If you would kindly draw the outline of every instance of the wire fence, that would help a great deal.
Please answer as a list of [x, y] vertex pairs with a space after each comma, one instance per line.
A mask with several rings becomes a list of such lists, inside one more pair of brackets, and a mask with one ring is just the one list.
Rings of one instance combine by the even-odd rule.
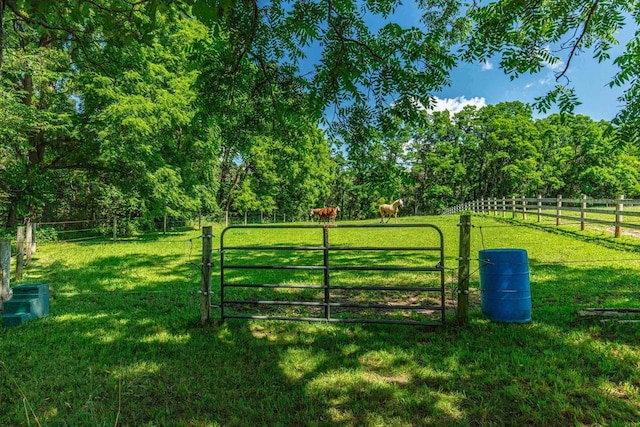
[[[169, 265], [160, 261], [156, 264], [149, 260], [144, 263], [145, 267], [163, 270], [165, 274], [181, 275], [176, 281], [185, 284], [177, 287], [163, 289], [159, 288], [133, 289], [127, 287], [110, 289], [64, 290], [53, 291], [56, 296], [65, 297], [83, 297], [93, 295], [107, 295], [112, 296], [177, 294], [200, 295], [199, 283], [203, 272], [202, 257], [201, 236], [190, 238], [174, 238], [164, 236], [161, 243], [173, 247], [172, 255], [173, 259]], [[549, 277], [566, 276], [563, 280], [569, 280], [575, 266], [601, 265], [613, 275], [620, 274], [618, 270], [620, 263], [640, 263], [640, 255], [636, 257], [630, 252], [631, 256], [576, 259], [540, 259], [529, 262], [532, 283], [539, 279], [548, 283]], [[554, 297], [575, 298], [579, 295], [605, 298], [617, 295], [637, 299], [640, 294], [634, 286], [605, 286], [598, 288], [594, 286], [578, 286], [577, 283], [569, 286], [563, 286], [554, 291]], [[489, 238], [485, 235], [488, 229], [512, 229], [525, 226], [530, 227], [529, 223], [476, 224], [472, 226], [472, 238], [483, 250], [491, 247]], [[459, 283], [461, 279], [454, 258], [450, 257], [445, 261], [449, 267], [445, 268], [448, 307], [455, 306]], [[472, 279], [472, 284], [469, 290], [477, 303], [480, 295], [479, 274], [484, 261], [479, 258], [472, 257], [471, 261], [476, 264], [471, 267], [465, 279]], [[109, 245], [146, 244], [143, 238], [135, 240], [114, 240], [106, 238], [98, 242], [85, 242], [90, 246]], [[17, 251], [12, 250], [11, 257], [16, 264]], [[213, 275], [219, 274], [219, 266], [213, 265]], [[558, 267], [568, 267], [568, 273], [557, 269]], [[115, 277], [119, 267], [116, 263], [113, 267]], [[543, 298], [553, 298], [546, 290]], [[587, 269], [584, 277], [588, 277], [590, 269]], [[74, 224], [83, 224], [80, 220]], [[179, 227], [177, 221], [173, 227]], [[71, 226], [68, 221], [64, 226]], [[62, 225], [50, 223], [45, 225]], [[26, 246], [31, 242], [25, 241]], [[625, 278], [631, 277], [626, 273]], [[501, 230], [501, 235], [506, 235]]]

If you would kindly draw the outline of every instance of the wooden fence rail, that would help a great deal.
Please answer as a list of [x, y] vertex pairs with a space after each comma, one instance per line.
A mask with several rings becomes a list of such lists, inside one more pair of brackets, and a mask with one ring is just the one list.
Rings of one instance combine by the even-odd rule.
[[514, 218], [520, 215], [524, 221], [531, 217], [536, 217], [537, 222], [554, 221], [557, 226], [565, 224], [579, 224], [581, 230], [585, 230], [588, 223], [612, 227], [615, 237], [621, 237], [623, 228], [640, 230], [640, 208], [633, 209], [640, 206], [640, 200], [626, 199], [621, 195], [614, 199], [590, 199], [585, 196], [578, 198], [564, 198], [560, 195], [554, 198], [538, 196], [536, 197], [492, 197], [466, 202], [446, 209], [442, 214], [455, 214], [465, 212], [505, 216], [510, 215]]

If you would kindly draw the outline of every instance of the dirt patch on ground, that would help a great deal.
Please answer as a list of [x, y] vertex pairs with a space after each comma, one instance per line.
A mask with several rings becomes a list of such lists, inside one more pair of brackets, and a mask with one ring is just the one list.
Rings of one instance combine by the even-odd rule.
[[[627, 236], [631, 237], [638, 238], [640, 239], [640, 230], [626, 228], [622, 228], [621, 233], [623, 236]], [[612, 227], [589, 227], [589, 229], [597, 231], [601, 231], [609, 233], [613, 236], [614, 234], [615, 236], [615, 227], [611, 226]]]
[[[636, 238], [640, 238], [640, 230], [631, 229], [627, 229], [623, 228], [621, 232], [622, 235], [626, 236], [630, 236]], [[613, 235], [614, 233], [615, 235], [615, 229], [614, 227], [611, 227], [607, 228], [607, 231]]]

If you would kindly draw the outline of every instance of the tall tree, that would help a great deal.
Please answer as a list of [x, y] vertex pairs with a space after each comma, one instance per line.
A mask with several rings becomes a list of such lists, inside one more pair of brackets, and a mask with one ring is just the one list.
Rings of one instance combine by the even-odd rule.
[[444, 112], [435, 112], [429, 115], [426, 125], [416, 128], [406, 147], [406, 157], [409, 164], [414, 185], [414, 213], [437, 213], [445, 207], [464, 200], [465, 170], [460, 158], [460, 138], [449, 112], [445, 110]]
[[285, 141], [263, 138], [252, 147], [245, 175], [234, 195], [232, 207], [240, 212], [255, 211], [284, 214], [289, 217], [306, 218], [310, 207], [318, 203], [326, 203], [329, 198], [329, 187], [331, 180], [332, 163], [328, 144], [321, 131], [316, 130], [305, 135], [300, 135], [297, 141]]
[[124, 59], [131, 59], [126, 52], [131, 43], [147, 43], [153, 38], [154, 18], [161, 11], [170, 11], [162, 1], [154, 0], [132, 3], [125, 0], [98, 0], [74, 5], [63, 2], [1, 0], [0, 7], [0, 115], [5, 120], [0, 136], [1, 143], [10, 154], [5, 166], [0, 172], [0, 186], [10, 196], [6, 211], [6, 223], [13, 226], [19, 217], [41, 209], [45, 201], [42, 196], [55, 190], [54, 171], [97, 168], [96, 140], [81, 133], [82, 90], [78, 88], [79, 76], [88, 71], [100, 72], [111, 81], [118, 78]]
[[582, 115], [562, 117], [556, 114], [539, 120], [536, 124], [541, 134], [544, 171], [543, 180], [547, 189], [541, 190], [548, 194], [561, 194], [577, 196], [583, 194], [593, 197], [611, 197], [617, 194], [623, 194], [632, 197], [638, 193], [638, 165], [637, 150], [631, 143], [622, 144], [611, 137], [606, 131], [608, 127], [608, 122], [595, 122], [590, 118]]
[[579, 102], [579, 96], [572, 87], [568, 72], [575, 57], [580, 54], [588, 53], [600, 62], [609, 61], [611, 48], [619, 43], [618, 31], [626, 25], [635, 25], [635, 36], [629, 41], [623, 54], [613, 60], [620, 70], [612, 79], [610, 85], [625, 88], [621, 99], [623, 107], [612, 123], [618, 126], [619, 136], [623, 139], [638, 142], [640, 123], [640, 81], [636, 78], [640, 73], [640, 33], [637, 29], [640, 22], [640, 2], [636, 0], [614, 0], [605, 2], [596, 0], [536, 1], [504, 0], [483, 2], [474, 2], [469, 11], [471, 30], [464, 44], [463, 57], [468, 61], [486, 60], [495, 55], [499, 55], [501, 68], [513, 79], [524, 73], [537, 73], [547, 64], [561, 64], [555, 76], [557, 84], [553, 90], [538, 100], [537, 105], [542, 111], [547, 111], [553, 103], [557, 103], [562, 112], [571, 112]]
[[[425, 11], [421, 21], [425, 30], [415, 27], [403, 27], [393, 21], [393, 14], [402, 3], [397, 0], [363, 2], [326, 0], [316, 1], [305, 0], [260, 2], [256, 0], [239, 2], [207, 0], [196, 0], [194, 6], [196, 16], [209, 21], [216, 33], [223, 33], [223, 42], [201, 49], [202, 56], [208, 55], [207, 62], [212, 66], [203, 68], [203, 76], [234, 93], [244, 82], [229, 83], [234, 76], [243, 75], [251, 63], [255, 68], [255, 80], [282, 90], [304, 90], [308, 95], [307, 111], [317, 119], [332, 115], [345, 120], [330, 121], [330, 130], [355, 124], [347, 118], [355, 115], [364, 120], [364, 125], [374, 125], [385, 132], [397, 117], [407, 120], [419, 118], [416, 103], [430, 105], [433, 92], [448, 83], [447, 77], [456, 60], [450, 48], [458, 41], [464, 29], [463, 21], [458, 15], [458, 3], [454, 1], [427, 0], [420, 2]], [[312, 53], [321, 57], [311, 69], [301, 71], [300, 60]], [[384, 23], [379, 29], [368, 26], [371, 16], [377, 16]], [[285, 79], [277, 79], [283, 69], [289, 77]], [[220, 100], [208, 98], [212, 105], [218, 105]], [[228, 92], [220, 93], [228, 104]], [[362, 133], [349, 131], [354, 138]], [[202, 88], [213, 87], [206, 83]]]

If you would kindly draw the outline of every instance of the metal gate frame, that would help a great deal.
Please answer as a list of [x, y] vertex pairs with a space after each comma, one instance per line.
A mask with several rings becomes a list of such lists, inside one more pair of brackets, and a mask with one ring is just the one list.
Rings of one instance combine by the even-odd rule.
[[[377, 323], [440, 326], [445, 323], [445, 294], [444, 239], [442, 231], [436, 225], [426, 224], [408, 224], [314, 225], [295, 225], [239, 225], [226, 227], [222, 232], [220, 238], [220, 258], [221, 320], [233, 318], [335, 322], [366, 323]], [[440, 273], [440, 287], [413, 286], [415, 287], [369, 286], [356, 288], [368, 291], [413, 291], [440, 292], [440, 305], [428, 306], [403, 306], [380, 304], [349, 304], [331, 302], [331, 289], [354, 289], [348, 286], [331, 286], [331, 271], [376, 271], [427, 271]], [[387, 247], [329, 246], [329, 230], [333, 228], [429, 228], [435, 230], [439, 237], [439, 246], [429, 247]], [[232, 229], [279, 229], [323, 229], [323, 242], [321, 246], [226, 246], [224, 242], [225, 234]], [[330, 266], [330, 253], [336, 251], [395, 251], [420, 251], [439, 252], [439, 262], [433, 267], [363, 266]], [[225, 282], [225, 272], [232, 269], [246, 269], [251, 270], [268, 269], [291, 270], [324, 270], [324, 283], [320, 285], [287, 285], [249, 283], [233, 284]], [[224, 257], [228, 251], [323, 251], [323, 265], [306, 266], [302, 265], [241, 265], [227, 264]], [[226, 300], [224, 291], [230, 287], [259, 288], [304, 288], [324, 290], [324, 301], [298, 301]], [[331, 307], [356, 307], [362, 309], [370, 308], [391, 310], [426, 309], [440, 312], [440, 322], [428, 321], [377, 319], [348, 319], [331, 317]], [[321, 306], [324, 310], [324, 317], [299, 317], [227, 314], [225, 310], [227, 305], [276, 305]]]

